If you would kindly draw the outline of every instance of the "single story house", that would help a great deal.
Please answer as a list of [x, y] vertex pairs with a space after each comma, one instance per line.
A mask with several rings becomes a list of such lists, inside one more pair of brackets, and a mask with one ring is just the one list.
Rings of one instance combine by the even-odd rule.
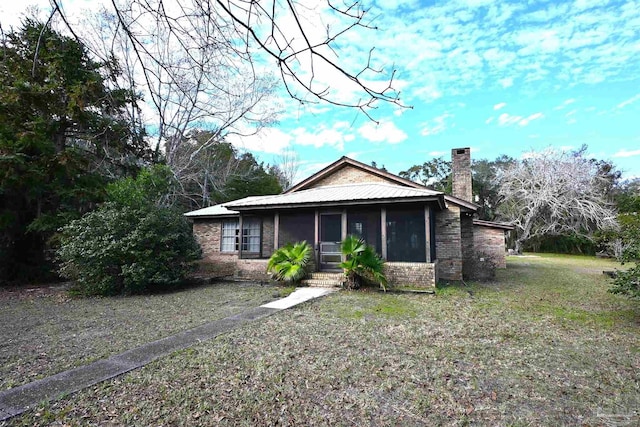
[[341, 260], [340, 241], [350, 234], [360, 236], [386, 260], [386, 273], [390, 284], [408, 284], [433, 287], [438, 280], [458, 281], [474, 275], [473, 268], [478, 269], [490, 258], [499, 267], [505, 267], [505, 231], [513, 228], [504, 224], [475, 220], [474, 215], [479, 207], [472, 202], [472, 186], [470, 148], [452, 149], [453, 196], [429, 189], [423, 185], [351, 159], [345, 156], [278, 195], [248, 197], [190, 212], [185, 215], [193, 220], [194, 233], [202, 248], [204, 260], [229, 275], [254, 280], [267, 280], [266, 268], [268, 259], [276, 249], [288, 243], [306, 240], [315, 250], [314, 269], [319, 272], [336, 271]]

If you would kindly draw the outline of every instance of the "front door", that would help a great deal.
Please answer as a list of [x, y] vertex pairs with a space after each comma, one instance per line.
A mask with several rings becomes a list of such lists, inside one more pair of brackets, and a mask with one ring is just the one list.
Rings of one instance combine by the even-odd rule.
[[339, 265], [342, 260], [340, 249], [340, 243], [342, 236], [342, 214], [320, 214], [320, 237], [319, 245], [320, 271], [335, 270], [339, 270]]

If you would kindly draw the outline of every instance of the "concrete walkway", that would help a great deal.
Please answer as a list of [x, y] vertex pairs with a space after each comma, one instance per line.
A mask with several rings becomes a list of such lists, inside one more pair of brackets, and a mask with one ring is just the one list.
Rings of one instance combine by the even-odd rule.
[[334, 289], [309, 288], [299, 288], [287, 297], [258, 307], [252, 308], [233, 316], [207, 323], [197, 327], [141, 346], [117, 355], [97, 361], [88, 365], [73, 369], [21, 386], [0, 392], [0, 422], [22, 413], [42, 402], [56, 399], [141, 367], [163, 356], [214, 338], [244, 324], [267, 317], [280, 311], [335, 291]]

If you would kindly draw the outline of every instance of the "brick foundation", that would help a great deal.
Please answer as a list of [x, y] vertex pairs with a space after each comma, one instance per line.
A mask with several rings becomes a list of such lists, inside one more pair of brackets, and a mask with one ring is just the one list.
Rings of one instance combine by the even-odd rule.
[[234, 275], [234, 278], [242, 280], [259, 281], [266, 281], [270, 279], [270, 275], [266, 273], [268, 260], [264, 259], [242, 259], [237, 261], [236, 266], [236, 271]]
[[412, 286], [430, 288], [435, 287], [437, 279], [437, 263], [422, 263], [400, 262], [387, 262], [385, 265], [385, 274], [390, 286], [404, 286], [408, 285]]

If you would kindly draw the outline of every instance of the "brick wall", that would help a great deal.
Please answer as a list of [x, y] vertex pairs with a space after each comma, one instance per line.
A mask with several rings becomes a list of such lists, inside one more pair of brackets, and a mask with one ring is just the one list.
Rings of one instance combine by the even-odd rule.
[[473, 229], [474, 243], [474, 250], [477, 252], [482, 252], [492, 257], [498, 268], [506, 268], [505, 231], [501, 229], [488, 227], [479, 226], [475, 225]]
[[236, 270], [234, 277], [241, 280], [260, 281], [267, 281], [271, 277], [266, 272], [268, 260], [264, 259], [241, 259], [237, 261]]
[[452, 149], [452, 195], [463, 200], [471, 202], [472, 200], [472, 184], [471, 163], [470, 148]]
[[194, 235], [202, 250], [203, 254], [203, 258], [200, 269], [208, 273], [222, 276], [233, 275], [235, 271], [236, 262], [238, 258], [235, 253], [220, 253], [220, 246], [222, 219], [194, 219], [193, 228]]
[[436, 238], [436, 256], [438, 261], [437, 272], [439, 279], [446, 280], [462, 280], [462, 267], [463, 263], [461, 241], [461, 227], [460, 208], [450, 204], [448, 209], [436, 212], [436, 228], [435, 232]]
[[267, 215], [262, 218], [262, 258], [269, 258], [272, 254], [274, 250], [274, 215]]
[[474, 255], [474, 230], [473, 219], [471, 215], [462, 213], [460, 218], [461, 228], [461, 248], [463, 263], [463, 269], [462, 273], [465, 280], [471, 277], [473, 273], [470, 269]]
[[310, 188], [314, 188], [332, 185], [336, 185], [356, 183], [373, 182], [381, 182], [394, 183], [382, 177], [371, 174], [368, 172], [350, 165], [345, 165], [345, 166], [334, 172], [328, 176], [313, 184]]
[[389, 262], [385, 263], [385, 274], [390, 285], [393, 286], [400, 286], [407, 285], [419, 287], [435, 287], [436, 281], [436, 264], [432, 263]]

